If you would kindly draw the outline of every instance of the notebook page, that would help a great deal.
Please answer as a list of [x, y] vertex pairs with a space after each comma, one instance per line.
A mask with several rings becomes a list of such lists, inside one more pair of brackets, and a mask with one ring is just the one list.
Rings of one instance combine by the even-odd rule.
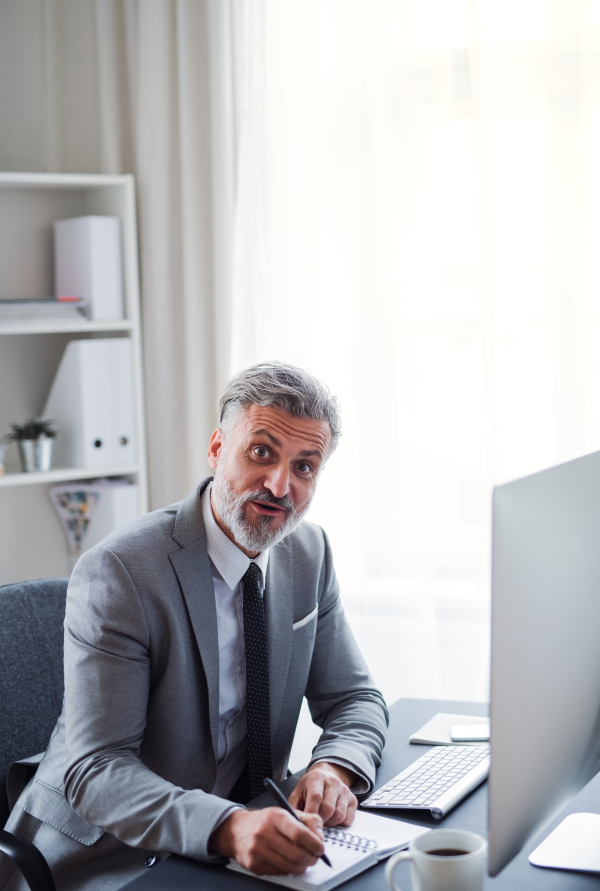
[[361, 861], [368, 861], [374, 859], [371, 852], [339, 844], [325, 840], [325, 851], [333, 867], [329, 867], [320, 859], [312, 866], [307, 868], [301, 876], [289, 876], [293, 879], [300, 878], [304, 887], [317, 888], [329, 883]]
[[358, 836], [375, 841], [377, 846], [373, 853], [380, 859], [407, 846], [411, 840], [429, 831], [428, 828], [404, 821], [391, 819], [358, 809], [350, 830]]

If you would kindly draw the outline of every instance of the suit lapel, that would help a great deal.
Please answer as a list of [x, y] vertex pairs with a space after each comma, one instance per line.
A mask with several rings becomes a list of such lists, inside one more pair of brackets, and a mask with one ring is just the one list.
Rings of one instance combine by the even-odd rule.
[[286, 685], [292, 649], [294, 589], [293, 582], [293, 556], [291, 542], [289, 538], [274, 547], [271, 551], [267, 568], [265, 590], [265, 608], [268, 643], [270, 709], [271, 734], [273, 737], [277, 724]]
[[202, 482], [199, 489], [192, 493], [182, 502], [176, 518], [173, 537], [181, 546], [181, 550], [174, 552], [170, 557], [184, 596], [200, 655], [207, 682], [211, 738], [216, 760], [218, 749], [219, 706], [219, 658], [217, 616], [211, 567], [207, 551], [206, 539], [200, 505], [200, 496], [210, 479]]
[[[207, 681], [211, 738], [216, 759], [218, 750], [219, 704], [219, 660], [217, 616], [212, 575], [200, 505], [200, 496], [211, 478], [208, 478], [182, 502], [176, 518], [173, 537], [182, 548], [169, 556], [178, 578], [186, 603]], [[271, 736], [275, 732], [286, 686], [293, 640], [293, 610], [294, 598], [292, 545], [289, 537], [274, 547], [271, 551], [267, 568], [265, 590], [265, 607], [268, 643]]]

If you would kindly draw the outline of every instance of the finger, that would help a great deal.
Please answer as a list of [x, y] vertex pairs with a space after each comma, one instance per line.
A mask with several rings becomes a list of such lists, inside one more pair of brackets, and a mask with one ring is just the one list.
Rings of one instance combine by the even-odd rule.
[[[242, 860], [242, 865], [257, 874], [274, 874], [301, 873], [309, 866], [315, 863], [323, 847], [321, 840], [300, 823], [284, 812], [271, 809], [276, 812], [268, 815], [262, 828], [256, 836]], [[316, 850], [307, 850], [307, 843]]]
[[308, 813], [320, 813], [320, 807], [323, 799], [324, 791], [324, 780], [317, 774], [316, 774], [308, 780], [305, 787], [305, 792], [304, 811]]
[[[303, 845], [298, 844], [281, 834], [273, 839], [273, 847], [269, 845], [268, 850], [264, 852], [264, 857], [286, 873], [292, 872], [297, 873], [304, 871], [307, 867], [315, 864], [320, 856], [320, 852], [307, 850]], [[311, 843], [314, 838], [311, 833]]]
[[[282, 814], [287, 819], [282, 819], [276, 824], [276, 828], [279, 833], [295, 846], [302, 848], [311, 854], [317, 857], [321, 855], [324, 849], [322, 837], [319, 832], [318, 824], [314, 822], [314, 829], [310, 824], [305, 825], [304, 821], [300, 822], [296, 821], [287, 814]], [[321, 822], [319, 818], [313, 815], [313, 821], [317, 819]]]
[[304, 784], [302, 778], [294, 789], [290, 795], [288, 799], [289, 803], [296, 809], [302, 809], [304, 802]]
[[353, 821], [357, 805], [357, 801], [354, 795], [348, 789], [344, 789], [339, 796], [337, 800], [334, 814], [326, 824], [328, 826], [342, 825], [347, 826]]
[[[325, 783], [323, 793], [322, 800], [319, 807], [318, 812], [322, 818], [325, 825], [330, 826], [337, 825], [338, 821], [332, 822], [337, 812], [339, 799], [344, 796], [347, 790], [341, 783], [335, 782], [330, 783]], [[343, 810], [345, 816], [345, 808]]]
[[248, 867], [255, 874], [275, 875], [299, 874], [316, 862], [317, 858], [308, 854], [286, 840], [280, 838], [272, 841], [277, 846], [267, 846], [262, 850], [255, 852]]
[[298, 816], [302, 822], [314, 832], [318, 834], [320, 838], [323, 838], [323, 821], [319, 814], [311, 814], [301, 811], [297, 811]]
[[324, 841], [323, 821], [319, 814], [308, 814], [304, 812], [299, 812], [299, 816], [302, 821], [310, 830], [313, 833], [317, 836], [323, 845]]
[[358, 802], [355, 796], [350, 792], [350, 800], [348, 803], [345, 817], [341, 820], [339, 825], [346, 827], [350, 826], [354, 820], [355, 815], [357, 810]]

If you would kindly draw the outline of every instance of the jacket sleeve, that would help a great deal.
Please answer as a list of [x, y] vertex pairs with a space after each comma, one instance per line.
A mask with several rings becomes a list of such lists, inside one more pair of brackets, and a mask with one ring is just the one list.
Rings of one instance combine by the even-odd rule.
[[182, 854], [198, 859], [214, 859], [207, 851], [209, 835], [233, 807], [229, 802], [198, 789], [186, 790], [171, 783], [149, 769], [141, 760], [150, 687], [149, 630], [138, 593], [125, 567], [116, 555], [105, 547], [85, 553], [78, 562], [69, 586], [65, 623], [65, 723], [67, 762], [64, 778], [64, 794], [71, 807], [84, 819], [110, 833], [130, 846]]
[[380, 763], [389, 717], [383, 697], [375, 686], [346, 619], [339, 595], [339, 587], [333, 566], [330, 545], [323, 531], [325, 543], [323, 588], [319, 600], [319, 608], [315, 643], [306, 692], [306, 696], [313, 721], [324, 730], [311, 756], [311, 763], [328, 760], [342, 764], [354, 770], [364, 782], [360, 784], [359, 793], [368, 792], [373, 788], [376, 770]]

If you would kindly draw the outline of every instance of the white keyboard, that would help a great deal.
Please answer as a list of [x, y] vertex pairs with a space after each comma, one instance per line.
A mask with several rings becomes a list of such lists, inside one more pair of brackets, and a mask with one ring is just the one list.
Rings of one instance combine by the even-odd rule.
[[490, 765], [490, 744], [476, 745], [435, 746], [406, 769], [364, 801], [361, 806], [369, 808], [412, 808], [430, 810], [433, 817], [440, 819], [464, 797], [487, 777]]

